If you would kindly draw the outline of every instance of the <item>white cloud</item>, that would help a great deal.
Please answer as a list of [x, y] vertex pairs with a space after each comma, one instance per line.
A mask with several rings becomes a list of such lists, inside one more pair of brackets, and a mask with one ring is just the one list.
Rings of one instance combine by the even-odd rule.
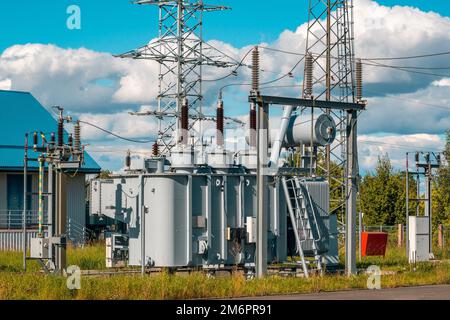
[[444, 78], [433, 82], [432, 85], [439, 87], [450, 87], [450, 78]]
[[439, 135], [421, 134], [414, 134], [412, 135], [360, 135], [358, 138], [359, 150], [359, 156], [360, 168], [364, 170], [369, 170], [375, 167], [379, 156], [383, 154], [388, 154], [394, 167], [397, 169], [404, 169], [405, 167], [406, 152], [423, 151], [438, 152], [444, 150], [445, 139]]
[[11, 90], [12, 83], [11, 79], [3, 79], [5, 80], [0, 80], [0, 90]]
[[[154, 105], [158, 89], [157, 76], [159, 68], [156, 62], [115, 58], [110, 53], [96, 52], [85, 48], [65, 49], [53, 45], [35, 44], [25, 44], [7, 48], [0, 57], [0, 88], [30, 91], [46, 106], [61, 105], [83, 119], [130, 138], [153, 139], [157, 129], [156, 119], [149, 117], [139, 117], [127, 115], [129, 110], [139, 109], [139, 105], [149, 104]], [[450, 94], [447, 89], [450, 84], [450, 77], [438, 78], [411, 74], [390, 69], [364, 66], [365, 92], [370, 96], [368, 110], [364, 112], [359, 121], [359, 132], [372, 135], [378, 132], [391, 132], [399, 144], [402, 138], [396, 134], [409, 134], [426, 133], [437, 135], [450, 128], [450, 112], [445, 107], [450, 105]], [[406, 56], [442, 51], [448, 51], [450, 19], [431, 12], [426, 13], [414, 8], [401, 6], [386, 7], [369, 0], [355, 1], [355, 41], [357, 57]], [[262, 81], [270, 80], [288, 72], [300, 57], [261, 49]], [[237, 77], [230, 77], [220, 82], [204, 82], [204, 113], [213, 114], [218, 91], [223, 85], [231, 83], [249, 83], [250, 69], [241, 68]], [[285, 30], [274, 43], [262, 45], [289, 51], [304, 52], [307, 24], [302, 24], [295, 31]], [[225, 93], [227, 114], [246, 115], [246, 93], [250, 90], [248, 86], [229, 87]], [[238, 60], [251, 49], [251, 45], [241, 48], [215, 40], [211, 44]], [[423, 60], [385, 62], [395, 64], [407, 64], [434, 67], [447, 65], [447, 56]], [[83, 126], [84, 138], [90, 141], [114, 143], [107, 135], [95, 129]], [[230, 69], [216, 69], [204, 67], [204, 80], [219, 78], [228, 74]], [[295, 71], [295, 78], [287, 77], [275, 85], [301, 83], [303, 65], [301, 63]], [[300, 95], [300, 86], [294, 89], [266, 89], [267, 93], [295, 96]], [[364, 161], [364, 165], [373, 166], [375, 152], [385, 150], [373, 145], [364, 149], [372, 155]], [[431, 139], [415, 138], [434, 145]], [[378, 92], [390, 95], [383, 98]], [[118, 162], [110, 155], [111, 163]]]
[[[157, 69], [156, 63], [115, 58], [109, 53], [96, 52], [85, 48], [75, 49], [64, 49], [53, 45], [31, 44], [13, 46], [5, 50], [0, 58], [0, 73], [12, 80], [12, 89], [32, 92], [44, 105], [62, 105], [74, 111], [85, 110], [99, 110], [110, 111], [111, 107], [117, 109], [124, 108], [117, 103], [141, 103], [150, 102], [157, 95], [157, 86], [155, 85]], [[108, 81], [109, 85], [101, 84]]]

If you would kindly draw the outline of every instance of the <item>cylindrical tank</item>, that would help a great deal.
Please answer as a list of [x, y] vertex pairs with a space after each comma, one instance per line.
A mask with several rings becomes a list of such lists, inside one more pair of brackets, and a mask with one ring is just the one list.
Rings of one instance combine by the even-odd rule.
[[[283, 147], [290, 147], [299, 146], [300, 144], [309, 145], [311, 144], [311, 119], [298, 115], [296, 115], [291, 117], [289, 124], [283, 143]], [[334, 119], [329, 115], [323, 114], [313, 120], [313, 136], [312, 138], [313, 146], [325, 146], [333, 143], [336, 136], [336, 125]], [[270, 143], [276, 139], [277, 130], [271, 130]]]

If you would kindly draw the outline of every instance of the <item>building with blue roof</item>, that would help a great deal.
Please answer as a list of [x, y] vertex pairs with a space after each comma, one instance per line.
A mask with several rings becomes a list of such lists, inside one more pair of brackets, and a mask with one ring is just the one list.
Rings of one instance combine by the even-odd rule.
[[[22, 226], [21, 222], [23, 206], [23, 171], [25, 134], [37, 131], [49, 135], [57, 130], [57, 121], [29, 92], [6, 91], [0, 90], [0, 108], [2, 133], [0, 139], [0, 249], [16, 249], [6, 243], [16, 236]], [[67, 185], [68, 237], [74, 240], [79, 240], [83, 237], [86, 224], [86, 174], [99, 174], [101, 168], [90, 155], [85, 152], [83, 166], [69, 180]], [[30, 162], [28, 167], [29, 175], [29, 183], [27, 187], [30, 194], [36, 193], [38, 188], [38, 163]], [[27, 218], [29, 227], [32, 231], [37, 221], [37, 196], [30, 195], [26, 206], [30, 208]], [[36, 156], [30, 148], [29, 153], [30, 158]]]

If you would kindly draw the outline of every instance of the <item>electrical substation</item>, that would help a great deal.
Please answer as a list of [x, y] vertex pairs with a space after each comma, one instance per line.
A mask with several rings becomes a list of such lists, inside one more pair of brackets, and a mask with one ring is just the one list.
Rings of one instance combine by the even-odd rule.
[[[90, 214], [105, 215], [126, 224], [126, 233], [112, 235], [108, 242], [108, 265], [141, 266], [143, 273], [147, 267], [170, 268], [199, 267], [212, 271], [233, 266], [242, 267], [248, 274], [265, 275], [269, 264], [287, 263], [290, 256], [299, 257], [289, 263], [297, 265], [307, 277], [310, 268], [320, 272], [338, 267], [338, 224], [336, 210], [347, 210], [347, 273], [355, 273], [355, 236], [357, 160], [357, 114], [366, 108], [362, 96], [362, 68], [353, 55], [349, 1], [329, 1], [327, 5], [311, 5], [309, 11], [321, 10], [329, 17], [319, 43], [313, 39], [319, 31], [311, 25], [325, 22], [320, 19], [310, 21], [308, 45], [303, 59], [305, 66], [303, 90], [300, 98], [262, 95], [260, 72], [261, 47], [252, 49], [252, 80], [249, 95], [249, 129], [244, 150], [227, 150], [224, 121], [227, 108], [222, 99], [224, 92], [220, 90], [217, 105], [215, 143], [208, 145], [202, 134], [202, 121], [207, 121], [202, 110], [202, 67], [237, 68], [242, 66], [202, 41], [202, 13], [229, 9], [221, 6], [208, 6], [199, 1], [137, 1], [134, 3], [156, 5], [160, 12], [160, 38], [150, 44], [118, 56], [124, 58], [157, 60], [161, 68], [157, 112], [136, 114], [142, 116], [155, 116], [159, 124], [159, 137], [152, 150], [152, 155], [135, 165], [127, 155], [127, 173], [92, 181], [90, 193]], [[348, 193], [339, 204], [330, 204], [330, 179], [335, 179]], [[280, 129], [269, 135], [269, 112], [275, 108], [283, 109]], [[331, 172], [329, 163], [338, 149], [338, 157], [347, 174], [343, 177]], [[300, 156], [301, 161], [294, 166], [279, 158], [282, 148]], [[346, 54], [339, 56], [339, 63], [331, 63], [332, 56], [338, 49]], [[312, 53], [319, 47], [326, 49], [320, 56]]]
[[[339, 268], [338, 237], [345, 234], [345, 274], [356, 274], [357, 197], [359, 176], [357, 134], [358, 115], [368, 107], [363, 97], [363, 63], [355, 56], [353, 26], [353, 0], [309, 0], [306, 51], [297, 53], [301, 58], [291, 71], [279, 79], [289, 77], [300, 63], [304, 64], [303, 81], [297, 96], [291, 97], [264, 94], [265, 86], [275, 81], [263, 82], [260, 77], [264, 50], [273, 49], [255, 45], [246, 55], [251, 55], [251, 66], [235, 60], [202, 39], [203, 15], [230, 8], [205, 4], [200, 0], [137, 0], [135, 4], [156, 6], [159, 11], [159, 38], [142, 47], [116, 56], [115, 58], [158, 61], [160, 69], [156, 111], [134, 112], [134, 116], [153, 117], [157, 125], [156, 139], [148, 156], [137, 160], [132, 158], [132, 150], [126, 155], [124, 172], [92, 180], [89, 187], [89, 215], [118, 220], [123, 227], [108, 235], [106, 242], [106, 266], [112, 268], [130, 266], [140, 267], [143, 274], [150, 268], [178, 269], [189, 268], [201, 269], [211, 273], [237, 266], [250, 277], [264, 277], [270, 268], [282, 265], [297, 268], [306, 277], [315, 272], [322, 274]], [[83, 148], [80, 135], [80, 122], [64, 116], [60, 107], [56, 141], [53, 133], [49, 142], [43, 134], [41, 147], [37, 133], [33, 134], [34, 150], [41, 154], [37, 159], [27, 157], [28, 135], [25, 144], [25, 180], [28, 161], [39, 162], [39, 236], [31, 241], [30, 256], [24, 255], [24, 268], [28, 259], [39, 259], [47, 270], [61, 272], [65, 269], [66, 228], [65, 179], [83, 164]], [[431, 173], [440, 165], [440, 155], [435, 155], [435, 164], [428, 153], [416, 153], [416, 172], [407, 172], [407, 177], [414, 176], [417, 181], [417, 198], [411, 199], [406, 191], [408, 249], [409, 262], [428, 260], [431, 256]], [[237, 73], [244, 66], [251, 69], [251, 81], [248, 85], [248, 121], [244, 147], [232, 151], [227, 142], [226, 121], [243, 126], [244, 121], [227, 116], [226, 85], [219, 90], [214, 116], [204, 114], [202, 86], [207, 82], [218, 82]], [[218, 79], [203, 79], [204, 68], [233, 71]], [[408, 204], [425, 201], [425, 214], [410, 215]], [[215, 137], [211, 142], [204, 134], [205, 123], [215, 123]], [[270, 129], [269, 118], [281, 113], [280, 127]], [[74, 134], [65, 139], [64, 123], [74, 122]], [[419, 183], [421, 175], [425, 178], [426, 196], [421, 197]], [[44, 197], [48, 214], [44, 217]], [[346, 218], [338, 222], [338, 213]], [[330, 194], [339, 194], [338, 200]]]

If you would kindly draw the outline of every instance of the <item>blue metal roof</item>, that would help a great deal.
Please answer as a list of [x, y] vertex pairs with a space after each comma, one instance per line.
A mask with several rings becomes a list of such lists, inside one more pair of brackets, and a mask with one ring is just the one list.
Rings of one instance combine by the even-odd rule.
[[[31, 94], [26, 92], [8, 91], [0, 90], [0, 170], [5, 171], [19, 171], [23, 170], [24, 146], [25, 133], [30, 133], [36, 131], [48, 134], [57, 130], [57, 122], [52, 116]], [[90, 155], [85, 152], [84, 158], [85, 162], [79, 172], [100, 172], [100, 167]], [[37, 164], [29, 163], [30, 168], [37, 168]], [[31, 157], [37, 156], [31, 151], [29, 155]], [[29, 142], [32, 143], [32, 136]]]

